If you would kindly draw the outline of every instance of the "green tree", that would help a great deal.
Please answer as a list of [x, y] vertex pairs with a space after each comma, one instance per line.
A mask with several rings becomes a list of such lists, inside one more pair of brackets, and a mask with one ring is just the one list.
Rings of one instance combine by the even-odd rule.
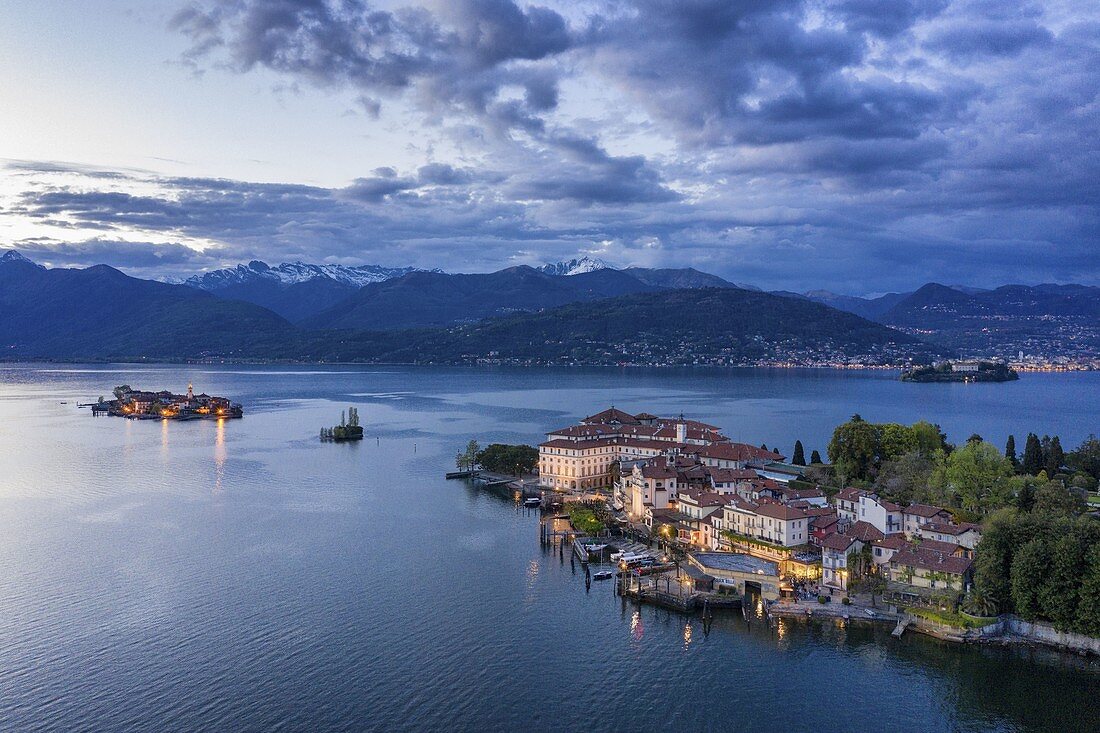
[[893, 501], [907, 504], [916, 501], [935, 502], [928, 489], [929, 483], [935, 465], [934, 461], [923, 456], [918, 451], [911, 451], [883, 465], [873, 485], [877, 493]]
[[477, 456], [480, 451], [480, 446], [476, 440], [470, 440], [467, 445], [464, 451], [456, 455], [456, 466], [461, 470], [469, 470], [477, 464]]
[[806, 465], [804, 450], [803, 446], [800, 440], [796, 440], [791, 461], [793, 465], [803, 466]]
[[821, 455], [815, 448], [811, 454], [810, 463], [814, 465], [824, 464]]
[[1029, 478], [1021, 479], [1021, 485], [1017, 492], [1015, 502], [1018, 509], [1024, 512], [1029, 512], [1033, 509], [1036, 498], [1036, 494], [1033, 480]]
[[1079, 593], [1075, 631], [1093, 636], [1100, 636], [1100, 544], [1095, 544], [1088, 551], [1086, 556], [1084, 573]]
[[950, 453], [951, 449], [946, 440], [946, 434], [942, 432], [939, 426], [925, 421], [918, 421], [910, 427], [917, 453], [929, 459], [939, 452]]
[[993, 445], [983, 442], [974, 442], [954, 451], [939, 464], [933, 474], [932, 483], [939, 487], [944, 496], [953, 497], [956, 502], [952, 506], [958, 506], [970, 513], [978, 515], [1009, 505], [1016, 494], [1016, 486], [1011, 480], [1014, 475], [1011, 465]]
[[1085, 547], [1083, 532], [1071, 531], [1053, 543], [1051, 563], [1040, 591], [1040, 602], [1043, 616], [1050, 620], [1059, 631], [1070, 631], [1076, 622], [1077, 610], [1085, 566]]
[[1043, 468], [1044, 463], [1041, 444], [1037, 435], [1033, 433], [1029, 433], [1025, 445], [1024, 455], [1022, 461], [1022, 469], [1023, 473], [1034, 476], [1038, 474]]
[[1078, 448], [1068, 454], [1066, 458], [1067, 464], [1076, 470], [1087, 474], [1096, 479], [1100, 479], [1100, 439], [1095, 435], [1089, 435]]
[[487, 470], [497, 473], [521, 475], [533, 471], [538, 462], [538, 450], [528, 445], [519, 445], [497, 444], [493, 443], [476, 454], [476, 463], [480, 465]]
[[878, 426], [880, 443], [878, 459], [882, 462], [891, 461], [906, 453], [913, 451], [917, 448], [916, 435], [911, 427], [895, 423], [886, 423]]
[[1059, 481], [1049, 481], [1039, 485], [1035, 490], [1035, 499], [1032, 511], [1057, 516], [1075, 516], [1083, 511], [1085, 507], [1082, 499], [1079, 494], [1067, 488]]
[[1014, 468], [1018, 467], [1018, 459], [1016, 453], [1015, 442], [1014, 435], [1009, 434], [1005, 448], [1005, 456], [1010, 462]]
[[976, 433], [974, 433], [967, 439], [967, 443], [979, 443], [983, 442], [983, 437]]
[[975, 584], [976, 590], [986, 597], [995, 600], [1001, 612], [1009, 611], [1012, 605], [1011, 586], [1011, 567], [1016, 541], [1017, 516], [1014, 511], [1006, 509], [990, 515], [983, 527], [983, 534], [974, 562]]
[[1027, 542], [1015, 552], [1011, 567], [1011, 591], [1013, 603], [1016, 613], [1026, 620], [1033, 621], [1042, 615], [1042, 600], [1040, 594], [1048, 568], [1052, 560], [1049, 544], [1044, 538], [1036, 538]]
[[871, 477], [872, 473], [877, 466], [881, 449], [881, 433], [878, 426], [864, 421], [857, 413], [852, 419], [836, 428], [827, 448], [829, 457], [839, 475], [847, 480], [865, 480]]
[[1048, 476], [1052, 477], [1061, 472], [1061, 468], [1065, 463], [1065, 455], [1058, 436], [1053, 436], [1044, 452], [1044, 463]]

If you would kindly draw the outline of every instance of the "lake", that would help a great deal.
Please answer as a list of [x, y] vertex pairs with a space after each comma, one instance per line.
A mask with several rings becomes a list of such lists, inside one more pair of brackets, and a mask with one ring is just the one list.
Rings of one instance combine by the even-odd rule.
[[[607, 406], [689, 416], [722, 426], [732, 438], [789, 451], [795, 439], [823, 453], [832, 427], [857, 411], [871, 421], [938, 421], [956, 443], [975, 432], [1001, 445], [1011, 431], [1021, 447], [1027, 432], [1059, 434], [1067, 451], [1100, 427], [1100, 374], [1027, 374], [1007, 384], [903, 385], [889, 372], [790, 370], [685, 370], [5, 365], [0, 377], [0, 731], [644, 730], [859, 731], [1080, 731], [1100, 729], [1100, 663], [1042, 649], [955, 647], [909, 633], [899, 641], [878, 630], [785, 622], [773, 628], [735, 614], [718, 617], [707, 635], [698, 620], [619, 600], [608, 582], [586, 587], [580, 566], [539, 547], [536, 516], [506, 497], [442, 479], [467, 440], [537, 443], [542, 434]], [[75, 405], [110, 393], [115, 384], [183, 392], [190, 380], [198, 391], [232, 397], [246, 406], [242, 421], [175, 423], [96, 417]], [[367, 439], [358, 444], [321, 443], [316, 435], [350, 405], [358, 406]]]

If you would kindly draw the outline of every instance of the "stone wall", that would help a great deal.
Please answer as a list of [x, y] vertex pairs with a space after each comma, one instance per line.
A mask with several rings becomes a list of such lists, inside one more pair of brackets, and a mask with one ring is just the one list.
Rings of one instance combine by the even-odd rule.
[[1100, 638], [1058, 631], [1048, 624], [1027, 622], [1011, 616], [1004, 619], [1004, 632], [1036, 642], [1069, 650], [1100, 655]]

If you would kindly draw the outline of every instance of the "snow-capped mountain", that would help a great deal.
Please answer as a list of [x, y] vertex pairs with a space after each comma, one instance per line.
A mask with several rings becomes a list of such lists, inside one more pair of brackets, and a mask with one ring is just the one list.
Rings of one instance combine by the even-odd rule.
[[312, 264], [300, 262], [284, 263], [272, 267], [261, 261], [255, 260], [248, 263], [193, 276], [183, 281], [185, 285], [209, 291], [220, 290], [231, 286], [260, 281], [291, 285], [319, 279], [326, 279], [357, 288], [370, 283], [380, 282], [405, 275], [418, 269], [409, 267], [390, 268], [373, 265], [350, 266], [327, 264]]
[[42, 265], [38, 264], [27, 258], [17, 251], [13, 249], [4, 251], [2, 255], [0, 255], [0, 262], [11, 263], [23, 263], [33, 265], [38, 268], [45, 269]]
[[575, 258], [571, 260], [547, 264], [537, 268], [541, 272], [556, 276], [568, 276], [592, 272], [604, 269], [611, 269], [609, 265], [601, 260], [585, 256], [579, 259]]

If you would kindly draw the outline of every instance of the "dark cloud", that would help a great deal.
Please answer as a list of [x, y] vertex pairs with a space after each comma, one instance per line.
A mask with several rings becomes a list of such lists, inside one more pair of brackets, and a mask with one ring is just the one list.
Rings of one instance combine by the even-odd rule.
[[[67, 231], [88, 229], [92, 238], [221, 244], [202, 256], [225, 260], [327, 259], [477, 270], [591, 253], [620, 265], [695, 266], [766, 287], [869, 292], [912, 287], [927, 279], [994, 285], [1004, 281], [1076, 280], [1100, 284], [1100, 114], [1100, 7], [1081, 0], [1048, 5], [1026, 0], [611, 0], [521, 2], [517, 0], [228, 0], [187, 6], [172, 23], [193, 42], [187, 60], [198, 68], [229, 74], [264, 68], [289, 84], [333, 90], [364, 111], [363, 126], [418, 119], [454, 146], [451, 158], [433, 151], [412, 165], [366, 172], [340, 188], [171, 177], [54, 164], [23, 164], [11, 174], [25, 183], [3, 212]], [[101, 256], [127, 256], [122, 246]]]

